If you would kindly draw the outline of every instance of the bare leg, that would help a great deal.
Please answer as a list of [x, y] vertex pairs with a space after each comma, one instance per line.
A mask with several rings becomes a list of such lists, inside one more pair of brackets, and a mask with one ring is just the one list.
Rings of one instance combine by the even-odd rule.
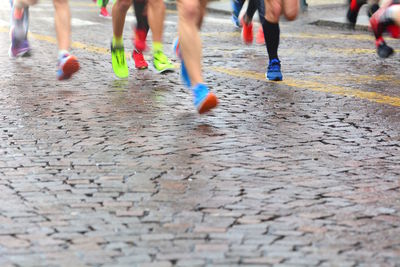
[[278, 23], [279, 21], [279, 16], [281, 15], [282, 11], [282, 0], [264, 0], [265, 4], [265, 19], [270, 22], [273, 23]]
[[185, 63], [192, 85], [195, 85], [199, 83], [203, 83], [201, 60], [202, 60], [202, 48], [198, 25], [200, 24], [202, 20], [201, 15], [204, 14], [205, 10], [202, 10], [199, 2], [190, 0], [178, 0], [179, 23], [178, 30], [179, 36], [181, 53]]
[[31, 6], [37, 4], [38, 0], [16, 0], [18, 1], [14, 1], [14, 5], [21, 8], [22, 7]]
[[162, 43], [162, 37], [164, 25], [165, 13], [166, 8], [164, 3], [163, 0], [149, 0], [148, 3], [148, 7], [147, 12], [149, 25], [152, 32], [153, 42], [157, 42]]
[[55, 9], [55, 25], [57, 37], [58, 46], [59, 50], [68, 50], [70, 46], [71, 25], [70, 22], [70, 11], [69, 7], [68, 0], [53, 0], [54, 5]]
[[116, 38], [122, 38], [125, 21], [126, 15], [131, 5], [131, 0], [117, 0], [114, 4], [112, 10], [112, 15], [113, 33]]
[[283, 13], [287, 20], [291, 21], [296, 19], [299, 9], [299, 1], [297, 0], [282, 0], [283, 4]]

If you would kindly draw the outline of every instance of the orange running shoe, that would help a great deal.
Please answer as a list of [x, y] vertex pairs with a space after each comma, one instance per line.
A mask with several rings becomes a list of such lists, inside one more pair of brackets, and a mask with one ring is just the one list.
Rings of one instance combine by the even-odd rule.
[[244, 17], [241, 18], [242, 30], [241, 34], [243, 42], [247, 45], [248, 45], [252, 44], [253, 40], [253, 23], [251, 22], [248, 24], [247, 25], [244, 21]]
[[258, 31], [256, 37], [256, 44], [260, 45], [264, 45], [265, 43], [264, 34], [263, 29], [261, 24], [258, 29]]

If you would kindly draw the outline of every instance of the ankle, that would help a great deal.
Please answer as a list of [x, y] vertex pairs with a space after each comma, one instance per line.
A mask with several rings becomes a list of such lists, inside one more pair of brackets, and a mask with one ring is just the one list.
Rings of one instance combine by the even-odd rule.
[[251, 24], [252, 22], [246, 14], [245, 14], [243, 18], [244, 23], [247, 25]]
[[58, 52], [58, 57], [61, 58], [66, 55], [70, 53], [68, 51], [64, 49], [60, 49]]
[[161, 42], [153, 42], [153, 51], [154, 53], [163, 52], [163, 46]]
[[122, 36], [120, 37], [113, 36], [112, 43], [113, 46], [123, 46], [123, 40]]

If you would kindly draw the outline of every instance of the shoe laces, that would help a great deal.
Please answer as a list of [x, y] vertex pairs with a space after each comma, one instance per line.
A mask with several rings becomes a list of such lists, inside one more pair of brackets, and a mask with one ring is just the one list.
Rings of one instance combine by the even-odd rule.
[[134, 57], [137, 59], [144, 60], [144, 57], [142, 52], [136, 49], [134, 51]]
[[124, 65], [125, 63], [125, 56], [124, 47], [122, 46], [112, 46], [112, 49], [115, 54], [117, 62], [118, 62], [118, 64]]
[[270, 60], [268, 68], [268, 70], [275, 71], [279, 71], [280, 69], [280, 63], [279, 59], [273, 59], [271, 60]]
[[164, 63], [164, 64], [168, 63], [168, 59], [166, 55], [161, 51], [158, 51], [154, 53], [154, 59], [160, 62], [160, 63]]
[[195, 97], [196, 100], [198, 100], [198, 98], [201, 98], [208, 94], [209, 90], [206, 86], [202, 84], [198, 84], [193, 90]]

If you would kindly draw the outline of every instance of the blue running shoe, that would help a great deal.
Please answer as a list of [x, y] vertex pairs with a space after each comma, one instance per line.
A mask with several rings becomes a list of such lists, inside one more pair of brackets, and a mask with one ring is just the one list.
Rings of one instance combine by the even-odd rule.
[[244, 3], [244, 0], [231, 0], [232, 10], [232, 20], [236, 28], [240, 28], [241, 27], [240, 18], [239, 20], [239, 15]]
[[182, 57], [180, 52], [179, 43], [179, 38], [175, 38], [174, 42], [173, 43], [173, 51], [175, 51], [176, 55], [181, 61], [181, 77], [186, 87], [187, 86], [189, 88], [191, 87], [191, 83], [189, 75], [187, 71]]
[[282, 81], [282, 78], [281, 67], [279, 59], [276, 58], [269, 61], [269, 65], [267, 70], [266, 77], [268, 80], [277, 81]]
[[207, 86], [203, 84], [198, 84], [193, 88], [194, 98], [194, 104], [199, 113], [201, 114], [206, 112], [217, 106], [218, 102], [217, 98], [214, 94], [210, 92]]

